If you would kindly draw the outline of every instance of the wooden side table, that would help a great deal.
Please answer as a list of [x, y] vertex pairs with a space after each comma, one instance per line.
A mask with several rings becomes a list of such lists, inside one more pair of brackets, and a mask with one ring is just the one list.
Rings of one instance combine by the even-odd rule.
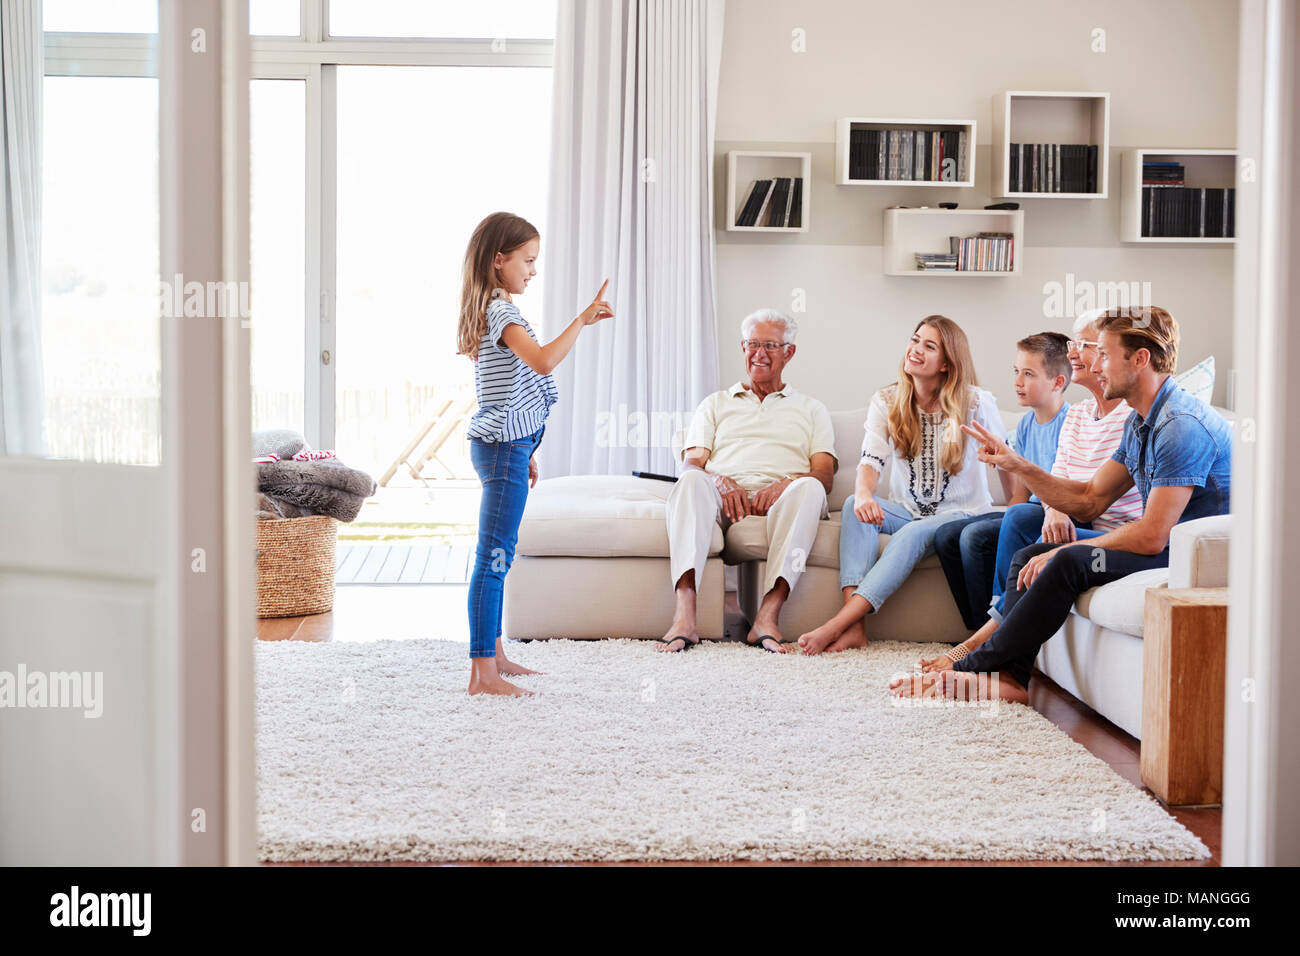
[[1154, 587], [1146, 592], [1144, 631], [1140, 770], [1142, 782], [1169, 806], [1221, 804], [1226, 658], [1227, 588], [1163, 589]]

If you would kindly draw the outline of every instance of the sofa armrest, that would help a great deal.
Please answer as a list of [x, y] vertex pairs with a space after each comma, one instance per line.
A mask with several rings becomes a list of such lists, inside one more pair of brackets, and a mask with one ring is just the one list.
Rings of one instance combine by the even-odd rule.
[[1229, 514], [1186, 521], [1175, 525], [1170, 534], [1169, 588], [1199, 588], [1226, 587], [1228, 582], [1228, 549], [1232, 519]]

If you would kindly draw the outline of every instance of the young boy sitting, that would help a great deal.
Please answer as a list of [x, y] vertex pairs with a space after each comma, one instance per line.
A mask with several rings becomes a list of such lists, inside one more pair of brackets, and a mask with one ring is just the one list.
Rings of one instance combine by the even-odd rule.
[[[1063, 395], [1071, 380], [1071, 367], [1067, 352], [1068, 336], [1054, 332], [1041, 332], [1018, 341], [1013, 383], [1019, 404], [1029, 409], [1018, 423], [1014, 445], [1016, 452], [1050, 473], [1056, 456], [1058, 438], [1069, 407]], [[975, 630], [986, 622], [995, 586], [995, 558], [1004, 512], [992, 512], [946, 523], [937, 531], [934, 546], [966, 628]], [[1041, 508], [1041, 501], [1030, 494], [1020, 479], [1014, 479], [1014, 489], [1009, 505], [1028, 503]]]

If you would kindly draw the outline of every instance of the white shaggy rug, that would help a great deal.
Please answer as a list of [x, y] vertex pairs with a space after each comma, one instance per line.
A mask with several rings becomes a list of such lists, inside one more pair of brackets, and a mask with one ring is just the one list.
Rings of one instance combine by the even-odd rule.
[[259, 849], [263, 860], [514, 860], [537, 861], [778, 859], [1174, 860], [1209, 857], [1207, 847], [1154, 801], [1028, 706], [899, 705], [887, 691], [888, 678], [942, 645], [879, 643], [867, 649], [813, 658], [771, 654], [734, 644], [704, 644], [685, 654], [658, 654], [649, 642], [624, 640], [536, 642], [510, 649], [512, 658], [547, 673], [518, 682], [542, 693], [526, 700], [467, 696], [467, 645], [456, 641], [383, 641], [372, 643], [256, 642]]

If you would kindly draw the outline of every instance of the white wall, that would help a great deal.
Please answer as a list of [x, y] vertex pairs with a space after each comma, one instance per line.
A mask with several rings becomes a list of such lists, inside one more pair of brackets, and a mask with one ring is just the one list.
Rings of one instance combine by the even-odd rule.
[[[1238, 4], [1233, 0], [1098, 0], [1085, 5], [1059, 0], [928, 0], [924, 3], [867, 0], [732, 0], [727, 4], [715, 154], [720, 376], [724, 386], [741, 376], [738, 322], [756, 307], [792, 308], [792, 289], [805, 290], [798, 351], [786, 379], [837, 408], [861, 407], [874, 389], [893, 379], [908, 333], [919, 318], [936, 311], [959, 321], [970, 337], [981, 382], [1011, 408], [1010, 368], [1016, 338], [1050, 328], [1069, 332], [1069, 320], [1045, 316], [1044, 283], [1055, 281], [1150, 282], [1153, 303], [1169, 308], [1182, 327], [1181, 370], [1213, 353], [1218, 367], [1215, 404], [1226, 404], [1232, 355], [1232, 248], [1120, 244], [1119, 151], [1130, 147], [1203, 148], [1235, 146]], [[890, 204], [931, 205], [950, 200], [975, 209], [995, 200], [990, 197], [993, 95], [1007, 89], [1108, 91], [1111, 95], [1110, 199], [1100, 200], [1019, 199], [1026, 215], [1022, 274], [997, 278], [887, 277], [881, 273], [883, 209]], [[974, 118], [978, 125], [976, 185], [973, 189], [835, 186], [833, 173], [834, 121], [843, 116]], [[727, 150], [764, 148], [810, 151], [813, 155], [810, 230], [793, 236], [727, 233], [723, 209]], [[1092, 30], [1105, 29], [1107, 52], [1091, 52]], [[792, 30], [803, 29], [807, 52], [792, 52]]]

